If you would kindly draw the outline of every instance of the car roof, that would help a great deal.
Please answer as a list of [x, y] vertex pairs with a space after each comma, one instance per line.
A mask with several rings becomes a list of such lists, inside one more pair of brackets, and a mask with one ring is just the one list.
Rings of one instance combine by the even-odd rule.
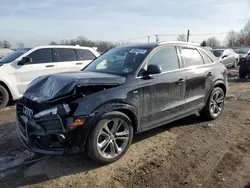
[[195, 43], [186, 42], [176, 41], [169, 41], [165, 42], [158, 42], [146, 43], [142, 43], [128, 44], [120, 46], [117, 48], [122, 47], [120, 48], [125, 47], [131, 47], [138, 48], [142, 47], [147, 48], [153, 48], [159, 46], [160, 46], [168, 44], [183, 45], [188, 45], [198, 47], [202, 47], [199, 44]]
[[37, 49], [44, 48], [65, 48], [80, 49], [90, 49], [94, 50], [94, 48], [90, 47], [75, 45], [77, 46], [69, 45], [46, 45], [42, 46], [39, 46], [33, 47]]

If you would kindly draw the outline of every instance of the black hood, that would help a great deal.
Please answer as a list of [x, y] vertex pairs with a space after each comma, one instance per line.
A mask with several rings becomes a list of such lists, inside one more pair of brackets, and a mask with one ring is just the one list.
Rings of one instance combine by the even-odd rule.
[[52, 100], [62, 96], [64, 96], [70, 93], [77, 87], [96, 85], [120, 85], [124, 83], [126, 79], [125, 77], [109, 74], [93, 72], [71, 72], [73, 73], [56, 74], [47, 76], [43, 76], [36, 79], [32, 82], [24, 94], [24, 97], [33, 101], [40, 103]]

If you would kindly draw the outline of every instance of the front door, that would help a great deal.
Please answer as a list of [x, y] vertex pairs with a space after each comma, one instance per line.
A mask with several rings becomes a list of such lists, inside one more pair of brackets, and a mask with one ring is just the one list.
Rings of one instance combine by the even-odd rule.
[[151, 128], [156, 126], [161, 125], [168, 120], [170, 120], [184, 113], [183, 107], [185, 103], [184, 97], [185, 95], [185, 71], [180, 69], [180, 61], [177, 54], [177, 50], [175, 46], [163, 46], [154, 50], [146, 61], [146, 64], [144, 68], [146, 70], [148, 65], [153, 64], [159, 65], [162, 69], [162, 73], [153, 75], [151, 75], [147, 78], [141, 77], [138, 78], [138, 82], [140, 87], [140, 93], [141, 125], [140, 129], [143, 130]]
[[52, 74], [56, 72], [56, 65], [57, 64], [52, 61], [52, 49], [48, 48], [43, 48], [45, 49], [39, 49], [32, 52], [28, 55], [27, 56], [31, 58], [32, 62], [28, 64], [23, 65], [19, 65], [15, 64], [17, 84], [18, 89], [20, 94], [23, 94], [26, 90], [29, 84], [36, 78], [41, 76], [46, 75]]

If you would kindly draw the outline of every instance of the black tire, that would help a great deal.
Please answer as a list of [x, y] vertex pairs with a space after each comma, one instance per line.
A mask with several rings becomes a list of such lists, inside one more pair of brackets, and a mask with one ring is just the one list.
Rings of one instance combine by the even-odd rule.
[[[219, 117], [220, 116], [222, 111], [224, 107], [225, 94], [223, 90], [219, 87], [215, 87], [211, 93], [207, 101], [206, 105], [200, 112], [201, 117], [202, 117], [207, 120], [213, 120]], [[219, 92], [223, 94], [223, 102], [221, 104], [221, 109], [219, 114], [218, 115], [214, 115], [211, 111], [211, 101], [212, 101], [214, 96], [216, 92]]]
[[5, 86], [4, 88], [1, 84], [0, 87], [0, 109], [3, 108], [8, 104], [9, 100], [9, 96], [8, 92], [5, 88]]
[[[133, 137], [133, 128], [132, 123], [128, 116], [127, 116], [123, 113], [116, 111], [112, 111], [114, 112], [109, 112], [103, 115], [99, 120], [97, 124], [93, 129], [90, 134], [88, 138], [87, 148], [87, 152], [90, 158], [91, 158], [101, 164], [108, 164], [116, 161], [122, 157], [126, 152], [130, 145], [131, 145]], [[128, 141], [126, 146], [122, 152], [117, 156], [113, 158], [106, 158], [102, 156], [98, 150], [97, 146], [98, 142], [98, 137], [99, 133], [103, 128], [104, 123], [105, 123], [110, 120], [115, 119], [113, 118], [117, 118], [120, 119], [128, 125], [129, 135]]]

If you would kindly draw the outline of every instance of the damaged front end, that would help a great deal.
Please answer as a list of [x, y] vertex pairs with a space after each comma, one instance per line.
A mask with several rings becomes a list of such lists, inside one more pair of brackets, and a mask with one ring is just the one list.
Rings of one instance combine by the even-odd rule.
[[[27, 148], [34, 152], [50, 155], [61, 155], [67, 153], [79, 153], [84, 147], [85, 143], [91, 124], [91, 113], [90, 104], [101, 103], [99, 98], [92, 95], [121, 84], [121, 77], [117, 83], [114, 76], [112, 80], [109, 76], [103, 76], [101, 85], [100, 79], [93, 81], [90, 75], [84, 80], [85, 75], [82, 72], [83, 75], [77, 79], [75, 75], [71, 76], [55, 75], [39, 78], [32, 83], [24, 95], [24, 98], [19, 101], [16, 106], [17, 131], [20, 139]], [[92, 96], [89, 100], [88, 96]], [[87, 106], [79, 106], [85, 104]], [[82, 112], [80, 115], [78, 111]]]

